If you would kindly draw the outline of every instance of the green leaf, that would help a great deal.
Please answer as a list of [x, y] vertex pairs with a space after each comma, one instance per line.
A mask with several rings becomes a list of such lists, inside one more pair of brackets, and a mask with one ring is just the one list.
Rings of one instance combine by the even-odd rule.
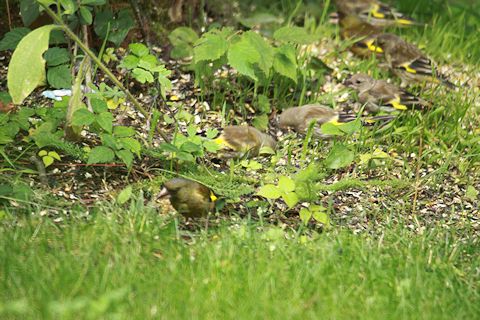
[[129, 150], [134, 153], [137, 154], [138, 157], [140, 157], [141, 145], [138, 141], [133, 138], [127, 137], [125, 138], [119, 138], [118, 141], [125, 149]]
[[275, 40], [287, 42], [291, 42], [297, 44], [310, 44], [318, 40], [320, 38], [316, 35], [308, 34], [305, 28], [294, 26], [286, 26], [276, 30], [273, 36]]
[[108, 111], [108, 107], [106, 102], [103, 100], [95, 98], [93, 98], [90, 100], [92, 107], [93, 111], [98, 114], [104, 112]]
[[63, 14], [69, 15], [75, 13], [77, 8], [75, 2], [72, 0], [59, 0], [60, 3], [63, 8], [64, 9]]
[[138, 64], [138, 66], [149, 71], [154, 72], [154, 70], [153, 70], [157, 65], [158, 63], [157, 58], [153, 55], [151, 53], [140, 58], [140, 60]]
[[279, 177], [278, 188], [282, 191], [286, 193], [289, 192], [293, 192], [295, 189], [295, 183], [291, 178], [284, 176]]
[[207, 61], [212, 61], [218, 59], [224, 55], [228, 48], [228, 44], [226, 40], [220, 34], [216, 34], [211, 32], [205, 33], [195, 44], [194, 51], [194, 55], [195, 63], [206, 60]]
[[274, 50], [272, 46], [261, 36], [255, 32], [251, 31], [247, 31], [244, 35], [249, 42], [252, 47], [259, 53], [260, 57], [256, 62], [266, 77], [268, 77], [270, 73], [271, 69], [273, 65], [274, 55]]
[[294, 47], [288, 44], [287, 44], [278, 48], [275, 53], [274, 58], [273, 66], [275, 71], [282, 75], [291, 79], [297, 84], [297, 70], [296, 51]]
[[257, 116], [253, 119], [253, 123], [252, 123], [254, 127], [262, 131], [267, 129], [268, 127], [269, 122], [268, 115], [266, 114], [262, 114]]
[[14, 50], [23, 37], [25, 37], [31, 30], [28, 28], [21, 27], [19, 28], [15, 28], [10, 31], [6, 33], [2, 40], [0, 42], [0, 51], [7, 50]]
[[257, 103], [256, 110], [262, 113], [269, 113], [271, 112], [271, 108], [269, 99], [266, 95], [260, 94], [257, 97]]
[[87, 164], [102, 163], [108, 163], [113, 161], [115, 157], [113, 150], [107, 147], [103, 146], [97, 146], [90, 151], [88, 159]]
[[353, 162], [354, 158], [354, 152], [344, 145], [340, 144], [335, 144], [331, 150], [325, 161], [326, 166], [331, 169], [337, 169], [348, 166]]
[[96, 116], [96, 121], [101, 128], [109, 133], [113, 132], [112, 131], [113, 121], [113, 116], [110, 112], [106, 111], [107, 112], [103, 112]]
[[103, 133], [99, 135], [100, 136], [102, 144], [103, 145], [112, 149], [115, 150], [119, 149], [119, 147], [115, 138], [111, 134]]
[[326, 135], [333, 135], [342, 136], [346, 134], [341, 130], [339, 128], [337, 124], [335, 124], [327, 122], [322, 125], [321, 126], [321, 132]]
[[139, 62], [139, 58], [133, 55], [127, 55], [122, 61], [119, 66], [122, 68], [127, 68], [125, 69], [131, 70], [137, 67]]
[[116, 135], [114, 136], [119, 138], [122, 137], [130, 137], [134, 135], [135, 135], [136, 131], [135, 129], [131, 127], [121, 126], [115, 126], [113, 129], [113, 134]]
[[299, 199], [296, 193], [294, 192], [289, 192], [291, 193], [286, 193], [282, 194], [282, 198], [285, 202], [289, 208], [291, 208], [295, 206], [299, 201]]
[[93, 20], [93, 18], [92, 14], [88, 8], [84, 6], [81, 6], [79, 10], [80, 15], [82, 24], [87, 25], [88, 25], [92, 24]]
[[313, 214], [313, 218], [317, 221], [325, 225], [329, 225], [329, 218], [326, 212], [324, 211], [314, 211]]
[[53, 47], [49, 49], [48, 49], [44, 55], [44, 59], [46, 60], [48, 66], [50, 67], [68, 63], [70, 62], [70, 57], [69, 53], [66, 48]]
[[42, 157], [42, 160], [46, 168], [47, 167], [54, 163], [54, 158], [50, 156], [47, 155], [47, 156]]
[[132, 164], [133, 164], [134, 156], [132, 152], [129, 150], [123, 149], [115, 152], [118, 158], [122, 160], [123, 163], [129, 168], [131, 168]]
[[47, 78], [48, 82], [52, 87], [60, 89], [63, 88], [70, 88], [72, 85], [72, 77], [69, 65], [62, 65], [54, 67], [48, 68], [47, 74]]
[[72, 123], [75, 126], [86, 126], [90, 125], [95, 121], [95, 117], [93, 113], [84, 108], [83, 108], [76, 111], [73, 116]]
[[339, 129], [348, 135], [351, 135], [361, 129], [362, 124], [360, 119], [356, 119], [356, 120], [343, 123], [342, 123], [338, 125], [338, 129]]
[[35, 0], [21, 0], [20, 3], [20, 15], [25, 26], [28, 26], [34, 22], [38, 17], [40, 13], [40, 8], [38, 2]]
[[193, 56], [194, 52], [193, 50], [193, 46], [186, 44], [180, 44], [172, 48], [170, 55], [172, 59], [181, 59]]
[[173, 46], [176, 47], [182, 45], [193, 45], [199, 38], [197, 34], [192, 28], [186, 27], [179, 27], [175, 29], [169, 34], [168, 38]]
[[26, 97], [38, 86], [44, 84], [46, 79], [45, 70], [45, 61], [42, 54], [48, 49], [48, 44], [50, 32], [59, 26], [53, 25], [47, 25], [34, 30], [25, 36], [19, 43], [11, 58], [7, 76], [9, 93], [12, 97], [14, 104], [21, 104]]
[[466, 190], [465, 196], [471, 200], [476, 200], [479, 194], [479, 192], [474, 186], [470, 185], [469, 185]]
[[132, 73], [136, 80], [143, 84], [147, 82], [150, 83], [154, 81], [154, 78], [151, 72], [145, 70], [140, 68], [136, 68], [132, 70]]
[[176, 158], [179, 160], [187, 162], [195, 162], [195, 158], [191, 154], [186, 152], [181, 151], [177, 153]]
[[228, 59], [228, 63], [237, 70], [240, 74], [245, 75], [251, 78], [256, 81], [258, 80], [253, 67], [253, 64], [260, 62], [260, 54], [252, 45], [248, 38], [244, 35], [240, 39], [240, 40], [230, 46], [227, 57]]
[[112, 11], [108, 10], [97, 12], [95, 15], [94, 27], [95, 33], [104, 39], [107, 35], [108, 30], [108, 40], [112, 42], [117, 46], [119, 46], [125, 38], [128, 33], [133, 27], [135, 23], [135, 20], [132, 15], [130, 10], [124, 9], [119, 12], [115, 18]]
[[281, 197], [283, 195], [282, 194], [278, 187], [274, 185], [270, 184], [268, 184], [263, 186], [258, 190], [257, 195], [261, 196], [268, 199], [277, 199]]
[[81, 0], [80, 3], [82, 5], [86, 5], [97, 6], [104, 5], [106, 2], [106, 0]]
[[48, 156], [49, 156], [56, 160], [60, 161], [61, 159], [61, 158], [58, 153], [54, 151], [50, 151], [49, 153], [48, 151]]
[[299, 215], [302, 222], [306, 225], [307, 225], [310, 220], [312, 216], [312, 212], [309, 209], [305, 208], [301, 208], [299, 212]]
[[131, 43], [133, 44], [129, 44], [129, 49], [131, 52], [132, 53], [139, 57], [142, 57], [150, 53], [148, 47], [141, 43]]
[[131, 185], [129, 185], [120, 192], [117, 197], [117, 202], [121, 205], [125, 204], [131, 197], [132, 195], [132, 191], [133, 189]]

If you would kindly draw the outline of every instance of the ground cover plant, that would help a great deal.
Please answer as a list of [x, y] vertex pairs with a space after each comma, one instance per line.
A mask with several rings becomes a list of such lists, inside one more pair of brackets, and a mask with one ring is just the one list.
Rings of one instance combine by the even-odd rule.
[[[470, 1], [404, 1], [389, 3], [419, 23], [411, 28], [392, 27], [387, 30], [416, 45], [457, 88], [451, 89], [435, 83], [407, 84], [406, 91], [425, 100], [424, 109], [372, 114], [348, 81], [359, 72], [398, 86], [402, 84], [381, 55], [358, 58], [348, 50], [363, 37], [346, 38], [332, 1], [245, 1], [234, 3], [183, 1], [155, 5], [150, 2], [108, 3], [104, 1], [6, 1], [0, 8], [9, 15], [0, 24], [0, 239], [0, 319], [188, 318], [380, 318], [477, 318], [480, 313], [479, 195], [480, 187], [479, 101], [480, 83], [480, 20]], [[209, 216], [187, 220], [172, 207], [175, 203], [161, 197], [166, 182], [179, 176], [205, 185]], [[321, 104], [339, 117], [320, 126], [306, 121], [305, 126], [283, 126], [282, 114], [294, 106]], [[256, 140], [233, 150], [232, 138], [246, 137]], [[232, 126], [249, 124], [253, 128], [239, 131]]]

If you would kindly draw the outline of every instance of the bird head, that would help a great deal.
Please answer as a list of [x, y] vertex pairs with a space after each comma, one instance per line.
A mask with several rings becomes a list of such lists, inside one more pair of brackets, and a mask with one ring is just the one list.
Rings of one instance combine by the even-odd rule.
[[158, 198], [167, 198], [179, 191], [181, 188], [185, 187], [192, 182], [188, 180], [181, 178], [174, 178], [164, 183], [164, 185], [162, 189], [158, 195]]
[[352, 75], [346, 78], [344, 82], [344, 85], [354, 89], [360, 89], [369, 86], [371, 86], [373, 82], [373, 79], [369, 76], [365, 74], [361, 73], [353, 75]]
[[375, 41], [375, 45], [381, 48], [385, 52], [390, 52], [395, 46], [400, 38], [397, 36], [393, 34], [387, 33], [385, 33], [378, 36]]

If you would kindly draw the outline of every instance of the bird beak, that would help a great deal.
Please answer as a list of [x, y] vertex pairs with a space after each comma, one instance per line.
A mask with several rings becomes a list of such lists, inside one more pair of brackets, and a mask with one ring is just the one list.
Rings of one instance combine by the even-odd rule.
[[351, 76], [348, 76], [343, 82], [343, 83], [345, 86], [349, 86], [349, 88], [352, 84], [351, 80]]
[[166, 198], [164, 197], [169, 197], [170, 195], [168, 190], [166, 190], [168, 189], [164, 187], [160, 192], [157, 197], [157, 199]]

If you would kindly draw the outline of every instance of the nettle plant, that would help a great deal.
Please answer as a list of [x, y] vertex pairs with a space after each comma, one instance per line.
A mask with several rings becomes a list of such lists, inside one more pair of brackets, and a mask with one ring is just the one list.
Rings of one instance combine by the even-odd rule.
[[[300, 46], [312, 43], [320, 38], [318, 34], [311, 34], [304, 28], [292, 26], [286, 26], [277, 30], [273, 35], [273, 39], [268, 39], [253, 31], [235, 31], [231, 28], [213, 29], [199, 36], [190, 28], [182, 27], [173, 30], [169, 37], [173, 47], [171, 54], [176, 59], [192, 57], [191, 69], [195, 70], [195, 83], [202, 88], [202, 92], [218, 91], [214, 84], [218, 78], [218, 74], [224, 66], [232, 67], [241, 76], [239, 81], [246, 81], [245, 88], [252, 82], [254, 91], [254, 105], [258, 114], [254, 125], [261, 129], [266, 127], [267, 115], [271, 110], [267, 96], [272, 84], [288, 83], [285, 87], [298, 84], [299, 78], [299, 66], [305, 62], [298, 59]], [[258, 94], [259, 89], [263, 89], [262, 93]], [[231, 86], [225, 82], [225, 86]]]

